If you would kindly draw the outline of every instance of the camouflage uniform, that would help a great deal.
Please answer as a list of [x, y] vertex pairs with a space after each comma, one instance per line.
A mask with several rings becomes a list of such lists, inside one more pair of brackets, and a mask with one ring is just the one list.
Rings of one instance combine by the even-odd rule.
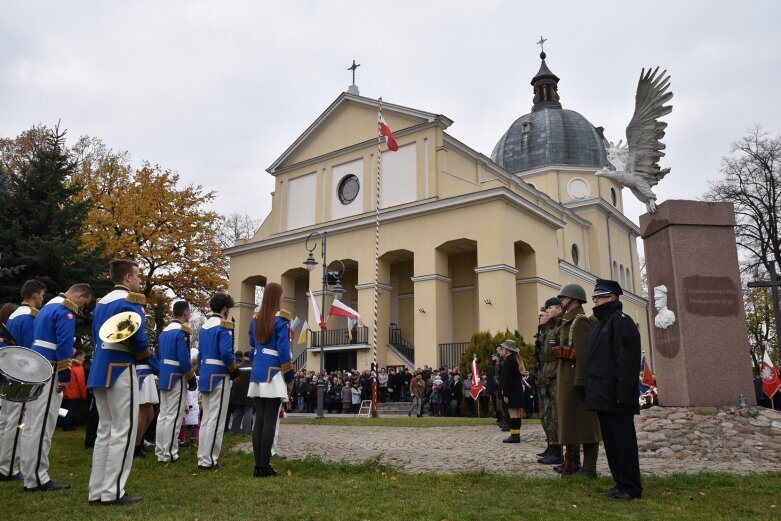
[[556, 379], [558, 360], [554, 358], [552, 348], [558, 345], [555, 333], [560, 321], [560, 317], [553, 317], [546, 323], [541, 332], [541, 343], [539, 355], [540, 368], [537, 379], [538, 395], [541, 423], [546, 435], [547, 443], [554, 445], [558, 445], [558, 410], [556, 396]]

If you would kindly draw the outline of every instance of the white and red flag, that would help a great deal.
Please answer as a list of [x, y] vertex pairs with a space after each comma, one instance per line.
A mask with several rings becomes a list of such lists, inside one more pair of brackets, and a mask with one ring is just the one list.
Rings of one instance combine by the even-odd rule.
[[357, 311], [344, 304], [340, 301], [338, 299], [334, 299], [331, 307], [329, 311], [329, 316], [343, 316], [349, 319], [356, 319], [360, 317]]
[[644, 359], [644, 364], [642, 380], [643, 385], [650, 387], [655, 387], [656, 385], [655, 378], [653, 374], [651, 369], [650, 364], [647, 358]]
[[762, 389], [765, 395], [772, 399], [774, 395], [778, 392], [781, 387], [781, 381], [778, 372], [772, 363], [767, 350], [765, 350], [761, 371], [760, 373]]
[[386, 138], [387, 145], [390, 151], [397, 151], [399, 147], [388, 124], [384, 119], [381, 113], [378, 112], [378, 123], [379, 135]]
[[473, 359], [471, 367], [472, 377], [470, 389], [469, 391], [471, 396], [476, 400], [481, 392], [485, 389], [482, 383], [476, 361], [477, 360], [476, 355], [472, 357]]
[[315, 319], [323, 331], [327, 330], [326, 324], [321, 314], [315, 298], [314, 294], [310, 292], [310, 298]]

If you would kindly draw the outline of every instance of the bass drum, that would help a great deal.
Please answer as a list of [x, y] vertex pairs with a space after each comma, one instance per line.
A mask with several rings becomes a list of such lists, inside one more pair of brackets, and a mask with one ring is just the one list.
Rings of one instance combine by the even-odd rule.
[[0, 397], [6, 400], [16, 402], [27, 402], [37, 399], [53, 375], [53, 369], [51, 363], [41, 355], [32, 350], [17, 346], [10, 346], [0, 350]]

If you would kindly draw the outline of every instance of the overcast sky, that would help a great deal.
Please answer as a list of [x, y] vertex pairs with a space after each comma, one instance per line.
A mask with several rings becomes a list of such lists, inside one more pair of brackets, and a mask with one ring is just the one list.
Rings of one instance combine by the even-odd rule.
[[[578, 111], [614, 141], [622, 138], [633, 111], [636, 84], [641, 68], [660, 65], [671, 73], [674, 111], [667, 118], [667, 154], [661, 165], [673, 169], [658, 187], [659, 199], [698, 198], [719, 175], [720, 162], [732, 142], [758, 123], [774, 134], [781, 132], [781, 30], [781, 1], [533, 2], [477, 0], [315, 1], [126, 1], [122, 2], [5, 0], [0, 3], [0, 136], [13, 137], [38, 122], [52, 126], [60, 118], [72, 141], [79, 135], [97, 136], [113, 149], [129, 151], [136, 166], [145, 160], [179, 172], [184, 181], [218, 191], [215, 209], [223, 213], [239, 212], [263, 219], [269, 211], [273, 179], [264, 171], [352, 81], [347, 68], [354, 58], [360, 65], [356, 79], [362, 95], [445, 115], [455, 120], [448, 132], [486, 156], [514, 120], [530, 111], [532, 94], [529, 82], [540, 66], [536, 41], [544, 34], [548, 67], [561, 78], [559, 90], [563, 107]], [[645, 208], [625, 190], [626, 212], [635, 222]]]

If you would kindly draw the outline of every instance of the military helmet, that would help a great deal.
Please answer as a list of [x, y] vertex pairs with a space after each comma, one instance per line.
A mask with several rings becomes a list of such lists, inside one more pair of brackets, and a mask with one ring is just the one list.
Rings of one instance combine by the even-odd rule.
[[578, 284], [572, 283], [563, 286], [560, 291], [558, 297], [567, 297], [578, 300], [584, 303], [588, 301], [584, 288]]

